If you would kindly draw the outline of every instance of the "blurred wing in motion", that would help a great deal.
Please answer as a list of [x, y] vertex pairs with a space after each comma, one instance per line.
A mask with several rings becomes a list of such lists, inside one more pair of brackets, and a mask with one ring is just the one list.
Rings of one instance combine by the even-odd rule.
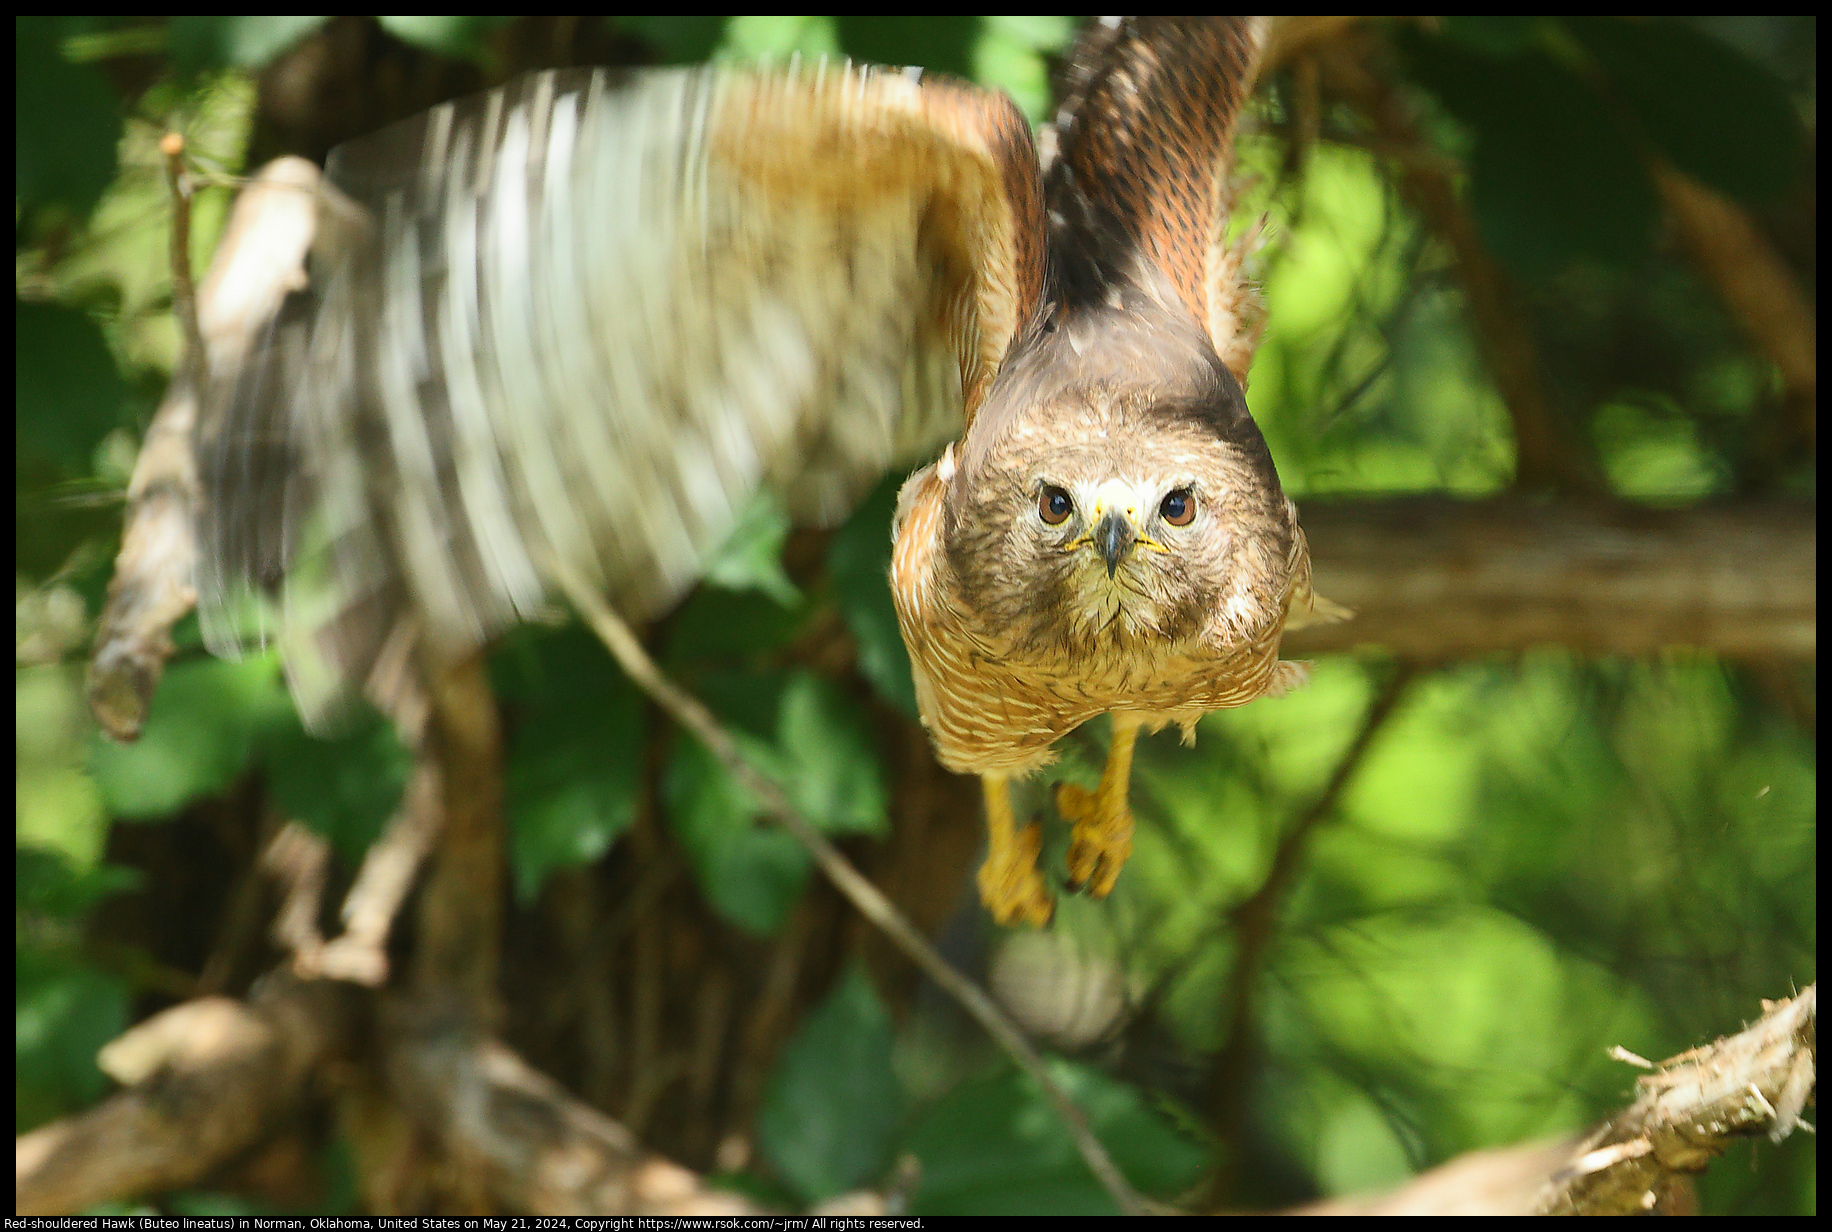
[[1042, 291], [1044, 238], [1039, 173], [1027, 125], [1004, 96], [891, 70], [789, 68], [781, 70], [551, 71], [433, 111], [333, 152], [320, 196], [308, 286], [286, 300], [262, 345], [214, 377], [196, 435], [202, 490], [200, 601], [207, 642], [222, 653], [277, 634], [302, 711], [316, 722], [355, 686], [380, 694], [419, 639], [453, 657], [542, 608], [550, 557], [599, 582], [626, 616], [645, 619], [679, 598], [761, 485], [776, 486], [798, 518], [832, 522], [895, 460], [914, 457], [960, 430]]

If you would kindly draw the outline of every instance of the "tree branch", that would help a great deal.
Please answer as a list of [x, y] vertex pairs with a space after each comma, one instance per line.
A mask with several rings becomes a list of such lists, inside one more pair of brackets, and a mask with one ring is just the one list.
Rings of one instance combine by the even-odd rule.
[[421, 996], [457, 996], [480, 1027], [493, 1027], [501, 1021], [497, 985], [506, 881], [503, 848], [501, 735], [496, 707], [481, 652], [455, 665], [439, 666], [430, 652], [420, 658], [431, 704], [425, 734], [416, 753], [417, 764], [404, 809], [436, 808], [436, 838], [429, 871], [420, 892], [414, 978]]
[[714, 715], [662, 673], [621, 618], [565, 564], [550, 557], [548, 570], [633, 681], [708, 747], [732, 776], [810, 853], [819, 868], [862, 915], [880, 928], [940, 987], [956, 1000], [1042, 1089], [1069, 1130], [1084, 1161], [1124, 1215], [1144, 1214], [1150, 1209], [1115, 1166], [1079, 1108], [1049, 1074], [1031, 1042], [980, 988], [951, 966], [879, 890], [864, 878], [826, 838], [799, 814], [774, 782], [751, 767]]
[[1814, 659], [1816, 652], [1816, 515], [1813, 501], [1719, 503], [1676, 509], [1552, 502], [1512, 495], [1473, 501], [1430, 495], [1374, 501], [1307, 501], [1300, 512], [1311, 546], [1317, 591], [1357, 612], [1351, 621], [1296, 630], [1286, 638], [1289, 654], [1317, 653], [1373, 644], [1410, 660], [1432, 662], [1556, 643], [1582, 654], [1637, 655], [1683, 645], [1734, 658]]
[[[266, 978], [249, 1003], [213, 997], [183, 1003], [138, 1025], [102, 1050], [100, 1064], [127, 1087], [86, 1113], [41, 1127], [16, 1141], [16, 1212], [25, 1215], [67, 1214], [100, 1204], [180, 1189], [204, 1179], [273, 1132], [311, 1091], [330, 1063], [354, 1053], [369, 994], [339, 981], [305, 981], [280, 972]], [[700, 1177], [642, 1148], [625, 1129], [575, 1099], [447, 1004], [396, 1003], [384, 1010], [384, 1091], [415, 1128], [439, 1144], [490, 1210], [541, 1215], [723, 1215], [760, 1213], [753, 1203], [710, 1188]]]
[[1639, 1082], [1640, 1094], [1631, 1107], [1585, 1137], [1470, 1152], [1383, 1194], [1335, 1199], [1290, 1212], [1311, 1215], [1475, 1215], [1683, 1213], [1691, 1207], [1688, 1178], [1699, 1172], [1736, 1137], [1766, 1132], [1776, 1141], [1804, 1124], [1798, 1116], [1815, 1085], [1816, 985], [1791, 1000], [1764, 1004], [1766, 1015], [1746, 1030], [1663, 1062]]
[[1736, 1137], [1764, 1133], [1777, 1142], [1802, 1125], [1800, 1114], [1816, 1085], [1816, 984], [1789, 1000], [1764, 1004], [1765, 1016], [1744, 1031], [1666, 1060], [1637, 1082], [1639, 1096], [1631, 1106], [1582, 1141], [1568, 1164], [1553, 1175], [1538, 1197], [1534, 1214], [1641, 1214], [1663, 1205], [1671, 1188], [1706, 1167]]
[[127, 1087], [86, 1113], [51, 1123], [16, 1139], [16, 1214], [65, 1214], [103, 1203], [179, 1189], [197, 1181], [271, 1132], [302, 1099], [318, 1066], [350, 1047], [356, 1017], [351, 989], [327, 982], [304, 983], [276, 974], [246, 1003], [213, 997], [187, 1002], [141, 1023], [103, 1050], [99, 1063]]
[[1816, 439], [1816, 313], [1785, 264], [1746, 211], [1727, 198], [1657, 158], [1650, 160], [1654, 180], [1674, 222], [1683, 248], [1715, 288], [1736, 324], [1756, 348], [1779, 369], [1786, 398], [1798, 421], [1800, 444], [1810, 453]]
[[104, 731], [119, 741], [138, 737], [172, 646], [168, 630], [195, 605], [196, 520], [201, 493], [191, 438], [208, 373], [245, 351], [275, 314], [288, 291], [302, 283], [304, 259], [315, 229], [314, 197], [319, 169], [303, 160], [289, 157], [268, 164], [236, 199], [228, 225], [200, 292], [192, 293], [188, 259], [188, 200], [173, 183], [175, 221], [172, 254], [175, 299], [187, 341], [184, 359], [150, 425], [130, 481], [123, 540], [97, 630], [88, 677], [89, 702]]

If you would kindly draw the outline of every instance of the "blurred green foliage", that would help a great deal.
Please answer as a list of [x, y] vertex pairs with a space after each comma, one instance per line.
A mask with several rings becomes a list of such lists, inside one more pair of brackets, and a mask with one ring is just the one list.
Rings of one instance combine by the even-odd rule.
[[[1812, 731], [1784, 703], [1812, 681], [1677, 653], [1653, 662], [1591, 662], [1551, 649], [1437, 669], [1415, 680], [1321, 826], [1253, 983], [1247, 1123], [1222, 1143], [1205, 1132], [1196, 1061], [1223, 1043], [1239, 946], [1228, 911], [1262, 884], [1282, 832], [1321, 791], [1391, 667], [1376, 655], [1327, 659], [1304, 691], [1205, 719], [1194, 751], [1162, 736], [1142, 742], [1134, 791], [1139, 848], [1109, 903], [1065, 902], [1057, 927], [1071, 975], [1113, 969], [1125, 1015], [1051, 1062], [1138, 1187], [1174, 1199], [1220, 1160], [1236, 1207], [1384, 1185], [1468, 1149], [1569, 1130], [1622, 1103], [1634, 1076], [1603, 1055], [1610, 1043], [1662, 1057], [1729, 1029], [1815, 973], [1815, 776]], [[107, 1087], [93, 1056], [151, 996], [133, 937], [103, 939], [107, 904], [130, 900], [144, 876], [115, 858], [122, 824], [167, 825], [252, 780], [275, 808], [323, 832], [351, 868], [398, 798], [408, 762], [379, 720], [329, 744], [301, 732], [271, 655], [225, 664], [202, 657], [189, 622], [141, 742], [114, 747], [97, 736], [81, 701], [81, 659], [118, 534], [119, 500], [138, 436], [177, 357], [156, 135], [180, 126], [204, 169], [240, 170], [252, 136], [255, 72], [326, 19], [261, 17], [115, 21], [18, 17], [16, 1126], [22, 1130], [93, 1102]], [[1756, 467], [1775, 381], [1667, 241], [1641, 153], [1649, 149], [1756, 210], [1776, 210], [1806, 175], [1814, 101], [1811, 18], [1701, 24], [1597, 18], [1469, 18], [1393, 29], [1400, 62], [1445, 154], [1466, 160], [1466, 194], [1485, 241], [1522, 282], [1570, 442], [1616, 496], [1673, 502], [1743, 491], [1754, 472], [1811, 493], [1811, 457]], [[1240, 147], [1253, 184], [1238, 222], [1269, 217], [1263, 273], [1272, 318], [1250, 397], [1292, 495], [1505, 488], [1514, 464], [1507, 413], [1479, 359], [1443, 250], [1398, 201], [1376, 158], [1334, 130], [1293, 159], [1288, 93], [1277, 85]], [[764, 499], [663, 632], [664, 657], [826, 832], [869, 839], [887, 832], [890, 800], [874, 707], [913, 717], [914, 697], [885, 582], [897, 475], [886, 476], [809, 577], [784, 571], [785, 517]], [[915, 1212], [1089, 1213], [1110, 1209], [1040, 1094], [921, 1007], [899, 1023], [856, 969], [800, 1025], [768, 1081], [757, 1133], [779, 1197], [805, 1203], [878, 1181], [903, 1153], [921, 1161]], [[491, 668], [505, 717], [511, 865], [518, 902], [537, 903], [555, 872], [599, 860], [654, 802], [712, 909], [749, 935], [778, 931], [809, 881], [808, 859], [695, 742], [674, 736], [579, 628], [518, 630]], [[616, 18], [653, 63], [803, 54], [920, 64], [1006, 89], [1035, 121], [1049, 114], [1049, 64], [1074, 34], [1072, 18]], [[1815, 1204], [1810, 1137], [1720, 1164], [1703, 1181], [1706, 1211], [1804, 1212]], [[404, 43], [488, 68], [507, 18], [381, 18]], [[809, 668], [790, 650], [842, 628], [855, 645], [853, 672]], [[1104, 745], [1099, 724], [1067, 742], [1061, 777], [1094, 782]], [[207, 260], [228, 194], [214, 185], [199, 197], [195, 257]]]

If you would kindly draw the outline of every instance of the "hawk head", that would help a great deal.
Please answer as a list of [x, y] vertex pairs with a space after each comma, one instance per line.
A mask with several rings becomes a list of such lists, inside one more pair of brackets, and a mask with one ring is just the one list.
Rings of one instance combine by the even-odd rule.
[[1127, 289], [1099, 309], [1048, 315], [1013, 348], [962, 446], [944, 501], [945, 554], [979, 626], [1017, 654], [1086, 665], [1128, 656], [1183, 652], [1206, 655], [1257, 642], [1284, 617], [1297, 569], [1295, 512], [1284, 496], [1263, 437], [1247, 412], [1241, 387], [1194, 324], [1144, 291]]

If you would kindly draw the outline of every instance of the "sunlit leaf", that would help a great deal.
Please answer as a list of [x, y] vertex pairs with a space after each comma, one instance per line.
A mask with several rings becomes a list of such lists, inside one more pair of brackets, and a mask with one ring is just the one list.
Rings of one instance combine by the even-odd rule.
[[973, 76], [981, 85], [1005, 91], [1035, 125], [1049, 119], [1053, 102], [1046, 56], [1064, 53], [1074, 33], [1074, 19], [1057, 15], [983, 16], [979, 36], [973, 47]]
[[837, 62], [842, 56], [834, 20], [828, 16], [770, 15], [745, 15], [730, 18], [725, 28], [723, 40], [715, 53], [718, 58], [740, 60], [777, 60], [798, 56], [817, 61], [824, 56]]
[[442, 15], [379, 16], [377, 20], [385, 30], [408, 43], [451, 58], [481, 61], [489, 55], [487, 37], [513, 19], [505, 16], [467, 15]]

